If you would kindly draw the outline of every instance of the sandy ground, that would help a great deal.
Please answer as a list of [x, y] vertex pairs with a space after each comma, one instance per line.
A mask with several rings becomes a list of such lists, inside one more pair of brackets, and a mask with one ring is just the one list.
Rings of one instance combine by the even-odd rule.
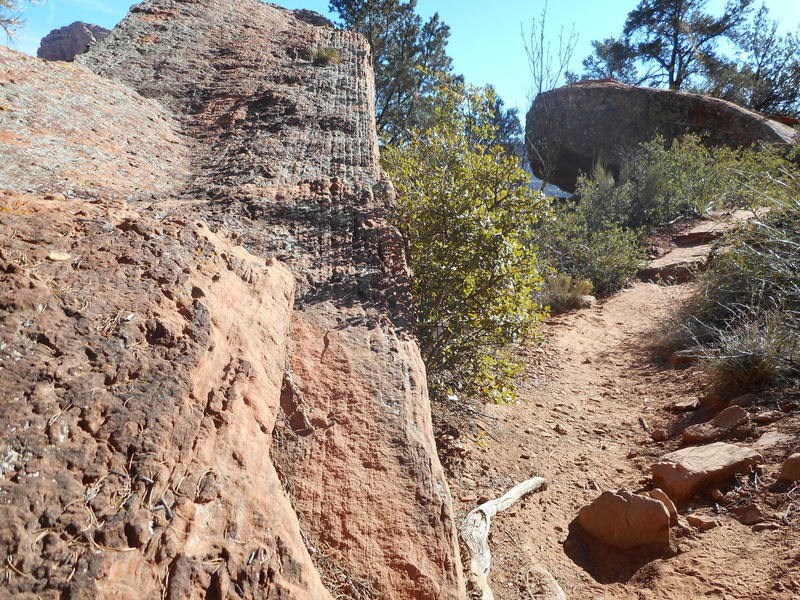
[[[540, 598], [530, 571], [537, 564], [551, 572], [569, 598], [716, 598], [723, 599], [800, 598], [800, 515], [792, 515], [795, 491], [774, 484], [781, 461], [797, 447], [797, 418], [788, 412], [778, 423], [757, 427], [748, 438], [735, 443], [752, 444], [763, 432], [776, 429], [793, 434], [793, 439], [765, 451], [764, 486], [737, 494], [725, 488], [732, 505], [755, 499], [777, 528], [758, 532], [738, 522], [708, 497], [680, 509], [683, 516], [692, 511], [715, 515], [722, 525], [705, 532], [687, 529], [677, 539], [677, 555], [630, 566], [616, 578], [598, 580], [566, 555], [570, 524], [580, 508], [595, 499], [601, 491], [625, 488], [635, 491], [650, 488], [649, 466], [657, 457], [679, 447], [679, 430], [688, 423], [706, 420], [714, 411], [701, 409], [687, 416], [675, 414], [670, 405], [679, 400], [704, 399], [706, 387], [699, 368], [673, 369], [649, 350], [660, 320], [692, 293], [694, 284], [663, 286], [640, 282], [598, 306], [552, 318], [546, 326], [546, 345], [526, 351], [528, 379], [521, 387], [518, 405], [486, 405], [477, 420], [482, 431], [464, 443], [466, 457], [453, 467], [452, 488], [460, 518], [485, 499], [497, 497], [521, 481], [538, 474], [550, 480], [549, 490], [529, 496], [493, 520], [491, 542], [494, 558], [491, 579], [497, 600]], [[670, 432], [670, 440], [655, 443], [638, 422], [642, 416], [652, 429], [661, 427]]]

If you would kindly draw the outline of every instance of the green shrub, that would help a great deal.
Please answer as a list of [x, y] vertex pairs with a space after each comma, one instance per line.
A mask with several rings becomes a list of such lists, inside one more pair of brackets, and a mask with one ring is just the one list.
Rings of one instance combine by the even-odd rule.
[[593, 291], [593, 285], [589, 280], [577, 278], [563, 273], [551, 272], [545, 278], [544, 284], [538, 297], [541, 304], [553, 311], [583, 308], [586, 306], [586, 296], [590, 296]]
[[541, 254], [547, 265], [558, 272], [589, 281], [597, 294], [608, 294], [622, 289], [636, 273], [644, 257], [640, 233], [606, 221], [593, 221], [586, 204], [594, 201], [592, 192], [585, 181], [582, 185], [582, 199], [576, 204], [562, 202], [554, 206], [550, 218], [538, 228], [537, 240], [541, 248]]
[[764, 205], [769, 199], [786, 198], [786, 191], [780, 180], [791, 170], [791, 163], [774, 149], [733, 149], [721, 147], [710, 149], [704, 146], [698, 135], [687, 135], [668, 144], [661, 136], [641, 145], [623, 167], [617, 182], [600, 167], [596, 167], [592, 177], [578, 185], [578, 194], [589, 196], [584, 206], [590, 223], [610, 222], [630, 228], [653, 228], [682, 216], [703, 216], [714, 210], [738, 207], [751, 208]]
[[800, 182], [800, 176], [788, 173], [781, 187], [782, 193], [794, 190], [795, 200], [777, 199], [766, 215], [740, 227], [723, 238], [712, 255], [708, 268], [702, 279], [701, 292], [688, 304], [680, 329], [674, 338], [684, 342], [684, 347], [693, 347], [700, 352], [719, 389], [725, 393], [738, 393], [757, 387], [786, 384], [800, 375], [800, 191], [795, 184]]
[[474, 142], [494, 139], [497, 131], [491, 120], [492, 95], [489, 90], [472, 88], [452, 82], [443, 83], [437, 91], [436, 124], [428, 129], [411, 131], [409, 143], [386, 149], [382, 158], [399, 194], [396, 221], [407, 242], [414, 275], [413, 286], [416, 314], [416, 328], [432, 391], [437, 395], [460, 395], [501, 401], [513, 398], [513, 379], [521, 370], [521, 361], [513, 355], [513, 345], [533, 337], [544, 313], [534, 297], [541, 284], [537, 247], [532, 241], [532, 230], [546, 213], [547, 201], [529, 187], [529, 175], [520, 167], [518, 159], [509, 157], [501, 146]]
[[800, 366], [800, 322], [797, 317], [783, 310], [774, 310], [763, 315], [742, 317], [730, 323], [729, 327], [719, 330], [715, 340], [701, 352], [703, 362], [710, 373], [717, 392], [726, 396], [733, 397], [760, 388], [778, 386], [790, 383], [798, 374]]
[[791, 189], [782, 182], [792, 171], [792, 163], [773, 150], [706, 148], [698, 135], [688, 135], [669, 144], [659, 137], [641, 145], [623, 167], [618, 180], [599, 162], [590, 176], [579, 179], [574, 200], [560, 201], [553, 207], [554, 217], [539, 229], [542, 256], [557, 272], [590, 280], [599, 295], [618, 291], [634, 276], [645, 257], [641, 245], [648, 232], [681, 216], [703, 216], [712, 210], [736, 207], [753, 208], [791, 197]]
[[331, 47], [318, 47], [314, 53], [311, 59], [314, 65], [321, 66], [340, 63], [342, 61], [340, 52], [336, 49]]

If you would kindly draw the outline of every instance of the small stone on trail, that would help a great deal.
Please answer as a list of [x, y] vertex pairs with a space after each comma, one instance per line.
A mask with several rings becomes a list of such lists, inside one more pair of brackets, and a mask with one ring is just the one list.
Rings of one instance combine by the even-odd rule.
[[727, 502], [727, 497], [717, 488], [713, 488], [710, 492], [711, 497], [717, 502], [723, 504]]
[[690, 426], [685, 429], [682, 434], [682, 441], [686, 443], [709, 442], [732, 434], [736, 429], [745, 424], [749, 423], [750, 419], [749, 413], [739, 406], [730, 406], [718, 414], [710, 421]]
[[782, 413], [778, 411], [767, 411], [756, 414], [753, 419], [756, 423], [763, 424], [771, 423], [783, 417]]
[[783, 463], [781, 468], [780, 479], [789, 482], [794, 482], [800, 480], [800, 453], [796, 453], [789, 456]]
[[663, 503], [669, 513], [671, 526], [678, 524], [678, 515], [676, 507], [664, 491], [659, 488], [656, 488], [646, 493], [648, 496]]
[[580, 297], [579, 303], [581, 308], [590, 308], [595, 306], [597, 302], [596, 297], [589, 295], [584, 295]]
[[71, 255], [67, 253], [58, 251], [51, 251], [47, 256], [48, 259], [55, 262], [61, 262], [69, 260], [71, 257]]
[[557, 423], [553, 428], [553, 430], [562, 435], [564, 435], [568, 434], [568, 432], [567, 428], [562, 425], [561, 423]]
[[687, 521], [693, 526], [704, 531], [714, 528], [720, 525], [719, 521], [718, 521], [712, 517], [705, 515], [697, 515], [693, 514], [686, 517]]
[[718, 485], [737, 473], [747, 473], [756, 465], [762, 463], [763, 459], [759, 453], [753, 450], [722, 442], [718, 442], [702, 446], [687, 447], [665, 455], [651, 466], [654, 482], [661, 488], [675, 501], [681, 501], [689, 498], [702, 489]]
[[625, 550], [640, 546], [654, 547], [660, 550], [668, 550], [670, 543], [669, 529], [671, 520], [668, 508], [659, 500], [650, 497], [634, 494], [626, 490], [621, 490], [617, 492], [605, 491], [589, 505], [582, 508], [577, 517], [577, 523], [589, 534], [600, 541], [613, 547]]
[[689, 399], [677, 401], [672, 405], [672, 409], [679, 412], [696, 410], [699, 405], [699, 401], [696, 399]]
[[651, 434], [652, 439], [657, 442], [662, 442], [668, 440], [668, 435], [666, 431], [662, 429], [654, 429]]
[[751, 444], [752, 448], [758, 451], [766, 450], [781, 444], [788, 444], [793, 442], [795, 438], [792, 435], [778, 432], [779, 431], [771, 430], [764, 433], [758, 440]]
[[730, 512], [740, 522], [745, 525], [753, 525], [764, 521], [765, 517], [756, 504], [749, 504], [747, 505], [733, 508]]
[[775, 523], [758, 523], [752, 526], [752, 532], [758, 532], [766, 530], [774, 530], [779, 529], [779, 525]]

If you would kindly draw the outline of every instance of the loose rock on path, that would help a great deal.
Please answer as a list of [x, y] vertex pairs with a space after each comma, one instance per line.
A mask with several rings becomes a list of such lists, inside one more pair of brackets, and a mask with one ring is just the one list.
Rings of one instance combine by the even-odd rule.
[[[791, 485], [777, 483], [782, 461], [797, 448], [798, 419], [792, 413], [771, 424], [754, 422], [752, 436], [732, 441], [741, 452], [753, 458], [735, 477], [688, 498], [679, 498], [676, 554], [620, 569], [617, 579], [593, 578], [591, 569], [570, 559], [571, 527], [579, 512], [607, 491], [626, 489], [639, 494], [654, 489], [650, 467], [681, 447], [681, 433], [687, 426], [712, 420], [716, 413], [705, 404], [706, 387], [701, 370], [694, 363], [678, 370], [655, 358], [651, 349], [659, 323], [694, 292], [696, 284], [692, 281], [669, 286], [640, 282], [592, 308], [555, 316], [547, 322], [545, 347], [525, 349], [528, 380], [521, 385], [518, 405], [484, 406], [485, 419], [478, 419], [487, 432], [474, 444], [466, 443], [466, 458], [452, 469], [451, 483], [457, 511], [463, 515], [476, 506], [474, 498], [498, 496], [513, 485], [537, 474], [549, 478], [548, 491], [524, 500], [493, 522], [491, 583], [496, 599], [542, 598], [529, 574], [540, 568], [549, 570], [570, 598], [738, 598], [800, 598], [799, 552], [800, 516], [792, 518]], [[750, 527], [737, 520], [731, 509], [755, 503], [767, 521]], [[777, 426], [781, 433], [764, 453], [764, 464], [754, 473], [757, 438]], [[640, 419], [653, 431], [663, 431], [666, 439], [657, 443], [640, 423]], [[766, 409], [752, 406], [746, 409], [756, 415]]]

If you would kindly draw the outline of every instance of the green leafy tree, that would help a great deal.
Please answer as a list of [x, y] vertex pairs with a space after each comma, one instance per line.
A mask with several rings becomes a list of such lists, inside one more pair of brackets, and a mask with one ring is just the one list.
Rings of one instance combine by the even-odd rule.
[[657, 68], [649, 80], [653, 83], [666, 84], [669, 89], [680, 90], [688, 85], [691, 77], [700, 72], [702, 61], [715, 55], [717, 42], [724, 36], [730, 36], [747, 18], [752, 0], [729, 0], [721, 17], [715, 17], [704, 11], [709, 0], [641, 0], [635, 9], [629, 13], [623, 31], [626, 42], [644, 65]]
[[[507, 109], [503, 100], [496, 92], [492, 86], [486, 86], [488, 107], [481, 107], [480, 114], [468, 117], [466, 121], [468, 129], [467, 133], [474, 142], [486, 145], [497, 144], [501, 145], [508, 154], [522, 158], [523, 149], [522, 144], [522, 130], [518, 110], [514, 108]], [[484, 118], [483, 108], [488, 108], [488, 117], [492, 127], [487, 129], [482, 122]], [[490, 134], [488, 139], [480, 139], [480, 131]], [[473, 120], [479, 123], [479, 131], [474, 131], [472, 124]]]
[[705, 66], [706, 83], [699, 91], [729, 100], [741, 105], [763, 113], [800, 115], [800, 31], [783, 35], [779, 34], [779, 22], [770, 18], [768, 8], [763, 4], [752, 20], [736, 34], [735, 39], [741, 56], [741, 60], [719, 59], [707, 59]]
[[584, 72], [580, 78], [572, 76], [571, 80], [584, 79], [604, 79], [608, 78], [634, 85], [639, 85], [649, 78], [650, 74], [640, 75], [636, 62], [636, 53], [632, 47], [623, 40], [612, 38], [607, 38], [601, 41], [592, 41], [593, 53], [582, 61]]
[[399, 192], [399, 206], [395, 221], [404, 233], [413, 269], [417, 332], [433, 390], [440, 395], [453, 394], [503, 401], [513, 396], [513, 377], [520, 372], [520, 364], [512, 352], [512, 345], [532, 337], [544, 314], [534, 297], [541, 282], [533, 230], [546, 211], [546, 200], [529, 186], [529, 176], [497, 141], [498, 130], [493, 118], [497, 99], [489, 88], [474, 88], [446, 79], [437, 84], [433, 126], [411, 130], [407, 143], [385, 149], [383, 161]]
[[451, 75], [451, 58], [445, 53], [450, 29], [436, 14], [424, 22], [416, 12], [416, 0], [330, 0], [330, 10], [338, 14], [340, 27], [364, 34], [369, 43], [375, 76], [376, 96], [376, 119], [379, 136], [384, 143], [396, 143], [405, 139], [407, 130], [428, 125], [433, 111], [433, 95], [437, 77], [433, 73]]

